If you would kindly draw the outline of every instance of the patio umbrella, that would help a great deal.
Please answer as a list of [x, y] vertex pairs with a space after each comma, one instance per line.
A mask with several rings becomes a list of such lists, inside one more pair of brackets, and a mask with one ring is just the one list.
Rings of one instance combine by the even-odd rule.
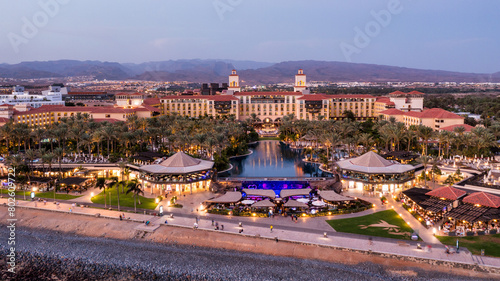
[[244, 200], [240, 202], [245, 205], [250, 205], [256, 202], [253, 200]]
[[296, 200], [296, 201], [307, 204], [307, 202], [308, 204], [310, 200], [306, 198], [300, 198]]
[[326, 203], [322, 201], [318, 200], [313, 202], [312, 201], [312, 205], [319, 207], [322, 207], [326, 205]]

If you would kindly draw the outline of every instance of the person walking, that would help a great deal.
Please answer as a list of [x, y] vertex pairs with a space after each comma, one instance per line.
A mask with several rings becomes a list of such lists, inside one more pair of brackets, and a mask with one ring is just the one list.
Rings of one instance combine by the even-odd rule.
[[273, 225], [270, 225], [270, 231], [272, 234], [273, 230]]

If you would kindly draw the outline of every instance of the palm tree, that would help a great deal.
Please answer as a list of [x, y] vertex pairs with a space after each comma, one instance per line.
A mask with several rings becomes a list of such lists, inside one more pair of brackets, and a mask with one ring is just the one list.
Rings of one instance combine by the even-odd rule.
[[106, 182], [106, 178], [102, 177], [104, 178], [97, 178], [96, 184], [95, 187], [101, 189], [103, 189], [103, 191], [105, 198], [105, 209], [107, 206], [106, 204], [107, 200], [106, 189], [107, 187]]
[[59, 169], [59, 178], [63, 177], [62, 176], [62, 172], [61, 161], [64, 156], [64, 152], [63, 148], [59, 147], [55, 149], [54, 150], [54, 156], [58, 159]]
[[144, 194], [143, 190], [140, 188], [141, 186], [138, 181], [137, 178], [136, 178], [131, 181], [129, 181], [127, 185], [128, 189], [126, 193], [127, 194], [131, 192], [133, 193], [134, 201], [134, 212], [136, 212], [136, 201], [138, 197], [139, 199], [139, 205], [141, 204], [140, 200], [139, 195]]
[[[118, 198], [117, 197], [118, 202], [117, 206], [119, 211], [119, 187], [115, 185], [119, 184], [118, 183], [118, 178], [116, 177], [112, 177], [107, 184], [106, 184], [108, 189], [110, 189], [116, 186], [117, 190]], [[111, 195], [110, 197], [110, 206], [111, 204]]]
[[427, 176], [426, 171], [427, 165], [431, 163], [432, 161], [432, 157], [425, 155], [423, 155], [418, 158], [417, 157], [417, 161], [424, 165], [424, 169], [423, 173], [424, 177], [424, 185], [427, 186]]
[[429, 127], [422, 125], [421, 124], [418, 128], [418, 132], [417, 130], [418, 135], [425, 144], [425, 146], [423, 146], [422, 154], [425, 155], [427, 154], [428, 146], [428, 141], [433, 137], [434, 133], [433, 129]]

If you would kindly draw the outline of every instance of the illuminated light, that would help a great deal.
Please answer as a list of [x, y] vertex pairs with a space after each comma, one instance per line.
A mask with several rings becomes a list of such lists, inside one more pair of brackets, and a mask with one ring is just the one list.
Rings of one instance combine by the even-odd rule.
[[90, 196], [93, 197], [94, 197], [94, 192], [91, 192]]
[[252, 213], [252, 216], [255, 217], [256, 215], [256, 213]]
[[302, 213], [302, 216], [305, 217], [307, 215], [304, 213]]
[[329, 212], [328, 211], [328, 215], [331, 215], [333, 213]]
[[155, 200], [155, 204], [156, 202], [158, 205], [159, 201], [159, 198], [156, 198]]
[[38, 188], [34, 187], [33, 186], [32, 191], [36, 192], [38, 190], [36, 189]]

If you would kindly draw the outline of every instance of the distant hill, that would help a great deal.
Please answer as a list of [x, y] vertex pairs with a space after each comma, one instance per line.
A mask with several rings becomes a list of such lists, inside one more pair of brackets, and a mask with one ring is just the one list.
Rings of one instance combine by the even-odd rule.
[[245, 70], [239, 72], [240, 78], [250, 84], [255, 83], [262, 84], [282, 82], [293, 82], [294, 76], [298, 69], [302, 68], [307, 75], [309, 81], [325, 81], [336, 82], [355, 81], [374, 82], [397, 81], [422, 82], [500, 82], [500, 75], [465, 73], [435, 70], [427, 70], [370, 64], [363, 64], [340, 62], [312, 61], [291, 61], [287, 62], [278, 63], [268, 67], [255, 70]]
[[466, 73], [436, 70], [428, 70], [370, 64], [362, 64], [342, 62], [316, 61], [290, 61], [273, 64], [264, 62], [229, 60], [208, 60], [194, 59], [192, 60], [175, 60], [148, 62], [138, 64], [94, 61], [85, 61], [67, 60], [24, 62], [12, 65], [6, 64], [0, 64], [0, 77], [20, 79], [77, 76], [93, 76], [97, 79], [120, 80], [128, 79], [162, 81], [217, 82], [227, 82], [231, 69], [237, 69], [243, 85], [266, 84], [292, 82], [298, 69], [302, 68], [308, 76], [308, 81], [319, 81], [342, 82], [357, 81], [374, 82], [397, 81], [420, 82], [500, 82], [500, 72], [489, 74]]

